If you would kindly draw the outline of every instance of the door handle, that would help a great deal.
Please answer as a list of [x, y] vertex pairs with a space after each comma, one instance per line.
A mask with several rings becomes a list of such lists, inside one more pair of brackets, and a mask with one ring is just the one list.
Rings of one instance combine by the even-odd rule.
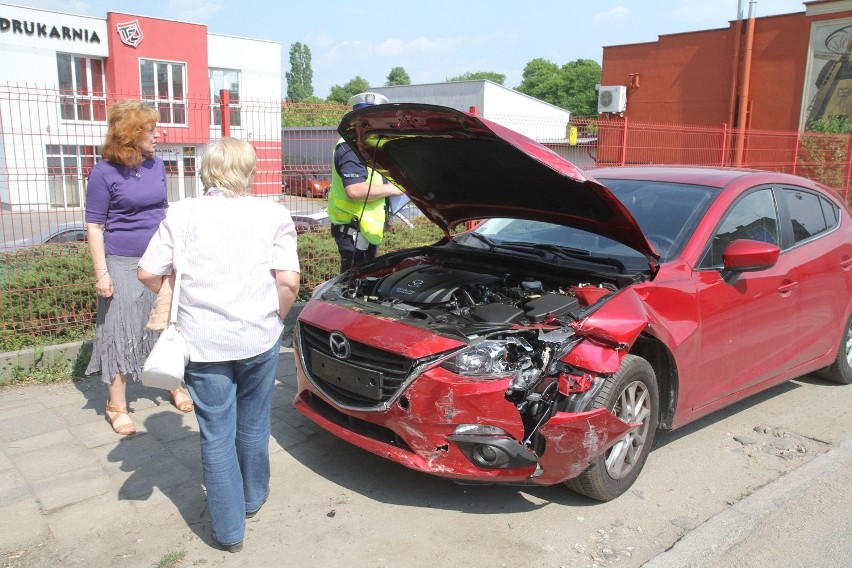
[[852, 258], [846, 258], [840, 262], [841, 269], [845, 271], [849, 271], [851, 266], [852, 268]]
[[778, 291], [781, 295], [785, 296], [790, 294], [794, 290], [798, 287], [799, 283], [796, 281], [779, 286]]

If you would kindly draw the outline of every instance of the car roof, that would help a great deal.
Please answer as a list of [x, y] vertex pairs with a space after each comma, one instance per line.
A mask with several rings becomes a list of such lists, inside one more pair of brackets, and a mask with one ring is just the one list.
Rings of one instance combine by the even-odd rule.
[[609, 179], [649, 180], [724, 188], [738, 181], [746, 181], [752, 185], [764, 183], [788, 183], [811, 188], [823, 187], [808, 179], [788, 174], [754, 169], [705, 166], [644, 165], [640, 166], [623, 166], [598, 168], [585, 170], [586, 174], [598, 180]]

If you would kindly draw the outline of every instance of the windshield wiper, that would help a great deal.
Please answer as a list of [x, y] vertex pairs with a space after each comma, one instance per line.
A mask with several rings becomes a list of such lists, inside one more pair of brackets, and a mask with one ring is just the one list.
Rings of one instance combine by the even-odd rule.
[[625, 265], [617, 259], [609, 257], [595, 256], [588, 250], [559, 245], [543, 243], [528, 243], [525, 245], [540, 251], [546, 251], [561, 259], [573, 261], [578, 260], [615, 267], [622, 273], [626, 271]]

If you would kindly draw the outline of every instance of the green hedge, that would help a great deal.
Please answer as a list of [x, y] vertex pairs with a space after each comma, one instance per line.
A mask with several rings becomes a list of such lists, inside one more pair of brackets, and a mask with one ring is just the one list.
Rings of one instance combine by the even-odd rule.
[[3, 291], [0, 295], [0, 350], [14, 350], [35, 345], [41, 345], [71, 341], [90, 335], [97, 303], [97, 297], [91, 279], [91, 260], [86, 245], [75, 244], [71, 245], [46, 245], [18, 252], [0, 255], [0, 280], [3, 284]]
[[[91, 261], [86, 244], [73, 245], [48, 245], [14, 253], [0, 255], [0, 351], [18, 350], [27, 347], [69, 342], [92, 337], [97, 298], [92, 280]], [[328, 229], [299, 235], [298, 250], [301, 261], [302, 279], [299, 300], [305, 302], [316, 285], [339, 273], [339, 255], [334, 241]], [[384, 252], [433, 243], [442, 237], [441, 231], [424, 218], [415, 219], [413, 230], [402, 224], [395, 224], [388, 230], [380, 252]]]

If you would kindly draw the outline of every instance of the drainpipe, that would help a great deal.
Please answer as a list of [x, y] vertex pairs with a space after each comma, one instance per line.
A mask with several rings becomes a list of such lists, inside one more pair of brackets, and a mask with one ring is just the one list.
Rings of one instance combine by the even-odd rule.
[[[742, 40], [743, 0], [738, 0], [738, 5], [737, 18], [734, 27], [734, 42], [731, 75], [731, 83], [729, 99], [728, 116], [726, 125], [732, 127], [735, 125], [735, 117], [739, 79], [740, 61], [741, 57], [740, 53]], [[729, 158], [723, 154], [721, 165], [725, 165], [729, 162]], [[727, 139], [722, 143], [727, 147]]]
[[756, 0], [750, 0], [749, 5], [749, 15], [746, 30], [745, 47], [743, 53], [742, 79], [740, 84], [737, 123], [738, 137], [734, 165], [738, 167], [742, 166], [742, 161], [745, 139], [746, 120], [748, 116], [748, 101], [750, 82], [751, 62], [753, 47], [755, 20], [754, 15]]

